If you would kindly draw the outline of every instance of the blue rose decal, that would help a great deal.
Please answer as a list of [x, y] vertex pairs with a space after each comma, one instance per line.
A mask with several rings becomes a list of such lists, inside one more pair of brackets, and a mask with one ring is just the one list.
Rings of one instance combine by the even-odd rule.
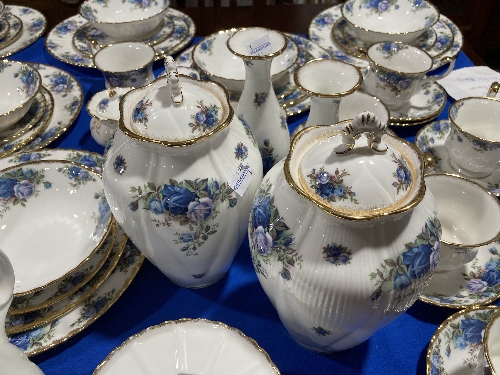
[[403, 253], [403, 263], [407, 266], [408, 272], [408, 276], [412, 279], [420, 278], [426, 274], [430, 269], [430, 257], [433, 249], [430, 244], [421, 244], [416, 247], [413, 247], [409, 250]]
[[187, 212], [189, 204], [195, 199], [194, 194], [186, 188], [173, 185], [164, 185], [162, 192], [163, 197], [162, 204], [163, 208], [168, 211], [175, 215], [181, 215]]
[[35, 185], [27, 180], [23, 180], [14, 186], [14, 195], [18, 198], [22, 199], [23, 198], [28, 198], [34, 194], [35, 190]]
[[263, 227], [259, 225], [255, 230], [253, 234], [253, 241], [255, 249], [259, 252], [260, 255], [265, 256], [269, 255], [271, 253], [271, 249], [273, 244], [273, 239], [269, 234], [265, 232]]
[[494, 269], [488, 271], [482, 275], [481, 280], [486, 282], [489, 286], [493, 286], [499, 283], [500, 281], [500, 271], [496, 269]]
[[178, 238], [182, 243], [186, 243], [193, 242], [195, 238], [193, 233], [182, 233]]
[[4, 177], [5, 178], [0, 178], [0, 198], [1, 198], [7, 199], [14, 195], [14, 188], [17, 184], [16, 180], [10, 178]]
[[255, 229], [260, 226], [267, 229], [270, 225], [271, 210], [270, 209], [270, 197], [266, 195], [261, 202], [255, 202], [252, 209], [252, 224]]
[[482, 332], [484, 331], [486, 323], [478, 319], [472, 318], [467, 318], [469, 319], [464, 319], [461, 323], [462, 330], [463, 334], [463, 338], [469, 343], [473, 344], [477, 344], [482, 341]]
[[187, 215], [190, 220], [198, 222], [206, 220], [210, 217], [214, 209], [214, 205], [212, 201], [209, 197], [199, 199], [198, 201], [189, 202]]
[[164, 209], [161, 203], [155, 198], [154, 198], [150, 200], [148, 204], [150, 211], [156, 215], [159, 215], [164, 213]]

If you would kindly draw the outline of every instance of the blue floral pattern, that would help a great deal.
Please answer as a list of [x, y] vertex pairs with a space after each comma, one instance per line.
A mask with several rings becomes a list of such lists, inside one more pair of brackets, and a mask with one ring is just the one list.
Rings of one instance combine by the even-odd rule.
[[395, 194], [399, 194], [400, 191], [407, 191], [411, 185], [412, 181], [412, 177], [407, 164], [405, 160], [401, 157], [397, 157], [393, 152], [391, 155], [392, 160], [397, 166], [396, 171], [392, 173], [392, 176], [397, 179], [391, 184], [397, 189]]
[[258, 147], [258, 145], [254, 135], [250, 128], [250, 127], [243, 117], [238, 115], [238, 119], [242, 122], [243, 126], [244, 126], [247, 137], [251, 140], [252, 144], [256, 147]]
[[85, 185], [90, 181], [95, 182], [96, 180], [92, 173], [90, 173], [86, 169], [76, 165], [66, 165], [60, 168], [56, 169], [70, 180], [70, 186], [78, 190], [80, 186]]
[[126, 172], [125, 171], [127, 168], [126, 162], [124, 157], [122, 156], [124, 155], [117, 155], [113, 163], [113, 169], [117, 174], [121, 175]]
[[270, 180], [266, 179], [262, 184], [255, 197], [250, 218], [250, 229], [249, 236], [251, 250], [252, 260], [256, 272], [266, 278], [268, 277], [268, 271], [265, 269], [264, 264], [270, 265], [274, 261], [281, 262], [281, 269], [279, 273], [282, 278], [290, 281], [292, 277], [291, 270], [297, 266], [301, 269], [302, 257], [293, 247], [295, 241], [292, 233], [277, 209], [274, 204], [274, 196], [269, 195], [272, 186]]
[[263, 92], [259, 93], [255, 93], [254, 104], [255, 108], [257, 108], [264, 104], [269, 94], [268, 92]]
[[156, 185], [151, 182], [146, 183], [143, 187], [139, 186], [130, 188], [133, 200], [129, 205], [130, 210], [134, 212], [140, 208], [148, 210], [154, 215], [152, 220], [158, 228], [166, 226], [170, 227], [174, 222], [187, 229], [184, 231], [175, 233], [174, 244], [181, 245], [180, 251], [184, 252], [188, 257], [198, 255], [198, 251], [212, 234], [218, 233], [219, 223], [215, 221], [220, 212], [220, 204], [227, 202], [230, 209], [236, 205], [237, 199], [233, 189], [226, 183], [221, 184], [215, 180], [202, 179], [178, 181], [171, 179], [167, 183]]
[[313, 327], [312, 330], [317, 334], [320, 336], [324, 337], [328, 335], [330, 335], [333, 333], [330, 331], [325, 329], [320, 326], [316, 327]]
[[31, 168], [19, 168], [4, 173], [0, 175], [0, 219], [13, 207], [18, 205], [25, 207], [28, 199], [32, 197], [37, 197], [40, 193], [40, 185], [44, 185], [44, 189], [50, 189], [52, 186], [51, 182], [45, 180], [45, 176], [43, 170], [38, 170]]
[[398, 0], [363, 0], [362, 5], [365, 9], [368, 9], [370, 13], [368, 14], [372, 14], [374, 13], [380, 15], [385, 12], [391, 11], [393, 9], [399, 9]]
[[402, 51], [409, 49], [409, 46], [401, 43], [389, 42], [383, 42], [376, 47], [376, 50], [381, 53], [383, 58], [387, 60], [391, 60], [392, 57]]
[[383, 291], [393, 290], [402, 291], [411, 286], [413, 282], [427, 275], [435, 270], [439, 259], [440, 249], [441, 225], [437, 217], [433, 217], [428, 219], [421, 232], [414, 241], [405, 244], [405, 251], [395, 258], [389, 258], [384, 261], [376, 271], [369, 274], [370, 279], [375, 281], [376, 288], [370, 297], [370, 301], [375, 301], [379, 298]]
[[259, 149], [263, 163], [263, 167], [264, 175], [277, 163], [276, 158], [273, 153], [274, 153], [274, 148], [271, 144], [269, 140], [270, 139], [264, 139], [262, 147], [259, 147]]
[[205, 54], [212, 55], [213, 51], [212, 52], [213, 44], [215, 37], [212, 38], [207, 38], [203, 40], [200, 44], [200, 52]]
[[32, 69], [22, 65], [14, 75], [15, 78], [20, 78], [22, 85], [21, 89], [18, 86], [18, 90], [22, 92], [27, 96], [32, 96], [36, 90], [39, 86], [39, 82], [38, 75], [36, 75]]
[[138, 102], [133, 111], [132, 115], [132, 119], [133, 123], [141, 123], [147, 128], [148, 119], [148, 115], [146, 111], [148, 107], [152, 106], [152, 104], [151, 100], [147, 99], [146, 100], [142, 99], [142, 100]]
[[192, 129], [192, 133], [197, 130], [203, 133], [213, 129], [217, 125], [220, 120], [220, 114], [221, 108], [214, 104], [207, 106], [203, 104], [203, 100], [198, 101], [197, 109], [198, 107], [199, 111], [195, 114], [190, 117], [195, 121], [188, 124]]
[[248, 148], [241, 142], [239, 142], [236, 147], [235, 150], [235, 158], [238, 160], [244, 161], [248, 156]]
[[332, 242], [332, 243], [325, 246], [322, 250], [323, 255], [325, 260], [331, 264], [336, 265], [345, 265], [349, 264], [352, 258], [352, 252], [345, 247]]
[[75, 88], [75, 83], [73, 79], [68, 75], [61, 71], [58, 70], [50, 75], [46, 75], [43, 77], [48, 79], [47, 89], [53, 93], [66, 97], [68, 93], [71, 93]]
[[356, 193], [352, 191], [352, 187], [348, 186], [344, 183], [344, 177], [351, 175], [345, 170], [339, 171], [338, 167], [332, 175], [321, 166], [319, 170], [313, 169], [307, 177], [309, 178], [309, 186], [322, 198], [328, 202], [336, 202], [345, 200], [349, 200], [355, 204], [359, 204], [356, 198]]

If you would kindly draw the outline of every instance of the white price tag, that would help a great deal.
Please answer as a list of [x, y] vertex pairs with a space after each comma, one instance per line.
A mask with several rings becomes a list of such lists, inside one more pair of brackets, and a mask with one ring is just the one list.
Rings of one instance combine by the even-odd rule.
[[265, 35], [248, 44], [247, 45], [248, 50], [250, 55], [253, 56], [260, 56], [270, 54], [272, 51], [272, 47], [270, 39], [268, 34], [265, 34]]
[[229, 181], [228, 183], [231, 188], [241, 197], [243, 196], [253, 178], [253, 172], [249, 165], [245, 165], [240, 163], [237, 170]]

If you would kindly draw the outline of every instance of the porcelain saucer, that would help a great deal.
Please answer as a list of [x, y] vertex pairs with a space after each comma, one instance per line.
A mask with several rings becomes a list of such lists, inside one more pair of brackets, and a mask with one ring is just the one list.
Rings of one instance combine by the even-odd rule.
[[438, 328], [430, 341], [426, 358], [426, 375], [459, 375], [468, 374], [472, 375], [477, 364], [478, 356], [483, 346], [483, 333], [489, 319], [500, 309], [495, 306], [487, 306], [477, 309], [467, 309], [456, 313], [447, 318]]
[[471, 307], [475, 307], [489, 304], [500, 297], [500, 243], [496, 242], [491, 244], [480, 247], [476, 256], [473, 261], [459, 268], [453, 269], [449, 271], [435, 272], [431, 280], [426, 288], [419, 298], [421, 301], [438, 306], [460, 309]]
[[123, 249], [122, 255], [110, 276], [98, 287], [94, 293], [74, 308], [57, 319], [51, 321], [37, 328], [16, 334], [8, 335], [10, 343], [14, 344], [29, 356], [41, 353], [62, 343], [79, 333], [107, 311], [125, 291], [135, 277], [144, 259], [137, 248], [130, 242], [121, 228], [117, 227], [117, 233], [114, 246], [119, 250]]
[[0, 40], [2, 40], [8, 33], [10, 28], [10, 24], [9, 23], [6, 19], [2, 18], [0, 18]]
[[6, 13], [5, 17], [4, 19], [8, 22], [9, 26], [8, 32], [4, 35], [0, 41], [0, 50], [6, 47], [15, 41], [20, 37], [23, 29], [23, 25], [21, 19], [14, 15], [10, 13]]
[[19, 18], [22, 25], [22, 31], [17, 39], [5, 47], [0, 47], [0, 58], [5, 58], [29, 46], [39, 39], [46, 29], [47, 22], [45, 17], [38, 11], [34, 9], [26, 7], [12, 5], [8, 5], [5, 7], [4, 18], [8, 19], [9, 15]]
[[[309, 27], [309, 36], [311, 40], [329, 52], [333, 58], [350, 63], [358, 67], [363, 68], [368, 66], [368, 59], [360, 58], [347, 52], [338, 44], [337, 44], [332, 36], [332, 32], [334, 25], [338, 19], [342, 18], [341, 10], [342, 4], [338, 4], [327, 9], [316, 16], [312, 21]], [[461, 33], [451, 20], [441, 14], [439, 21], [433, 27], [437, 35], [436, 43], [427, 51], [434, 59], [434, 63], [433, 70], [446, 62], [442, 60], [446, 57], [456, 58], [462, 47], [463, 41]]]
[[0, 133], [0, 145], [8, 142], [12, 141], [21, 136], [34, 127], [43, 115], [47, 106], [47, 102], [43, 93], [39, 92], [35, 97], [27, 113], [17, 122], [1, 132]]
[[[439, 173], [459, 174], [451, 166], [448, 160], [448, 155], [445, 146], [445, 141], [451, 130], [451, 125], [449, 120], [443, 120], [439, 121], [436, 121], [423, 127], [417, 134], [415, 138], [415, 143], [421, 152], [428, 152], [433, 156], [436, 164], [432, 172]], [[469, 178], [489, 190], [496, 196], [500, 196], [500, 172], [495, 172], [488, 176], [480, 179]]]
[[47, 128], [54, 113], [54, 102], [53, 97], [48, 90], [42, 87], [41, 92], [44, 97], [46, 104], [44, 111], [40, 119], [28, 130], [20, 136], [0, 144], [0, 157], [4, 157], [20, 150], [26, 147], [44, 132]]
[[[87, 20], [78, 14], [68, 18], [57, 25], [48, 33], [45, 43], [46, 48], [50, 54], [60, 61], [73, 65], [87, 67], [94, 67], [91, 56], [83, 53], [75, 47], [73, 42], [75, 33], [81, 28], [87, 24]], [[189, 43], [194, 36], [196, 29], [191, 18], [179, 11], [169, 7], [165, 14], [166, 19], [174, 22], [173, 31], [170, 37], [159, 43], [153, 46], [157, 54], [156, 59], [160, 59], [165, 55], [170, 55], [176, 53]], [[90, 52], [87, 47], [88, 54]]]

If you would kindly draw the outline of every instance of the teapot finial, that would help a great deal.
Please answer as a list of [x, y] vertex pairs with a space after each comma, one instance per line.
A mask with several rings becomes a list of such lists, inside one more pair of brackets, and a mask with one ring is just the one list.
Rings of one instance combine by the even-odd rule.
[[354, 148], [355, 140], [360, 133], [368, 133], [368, 146], [377, 152], [382, 153], [387, 150], [387, 145], [381, 142], [381, 137], [386, 133], [387, 125], [382, 123], [373, 113], [368, 111], [366, 112], [362, 112], [355, 116], [351, 123], [349, 123], [343, 127], [342, 144], [336, 147], [333, 152], [337, 154], [344, 154], [350, 151]]
[[166, 56], [164, 61], [165, 71], [169, 85], [171, 89], [171, 97], [174, 104], [179, 104], [183, 102], [183, 98], [182, 89], [179, 80], [179, 75], [176, 64], [174, 60], [171, 56]]
[[491, 84], [486, 96], [488, 97], [495, 98], [500, 88], [500, 83], [496, 81]]

